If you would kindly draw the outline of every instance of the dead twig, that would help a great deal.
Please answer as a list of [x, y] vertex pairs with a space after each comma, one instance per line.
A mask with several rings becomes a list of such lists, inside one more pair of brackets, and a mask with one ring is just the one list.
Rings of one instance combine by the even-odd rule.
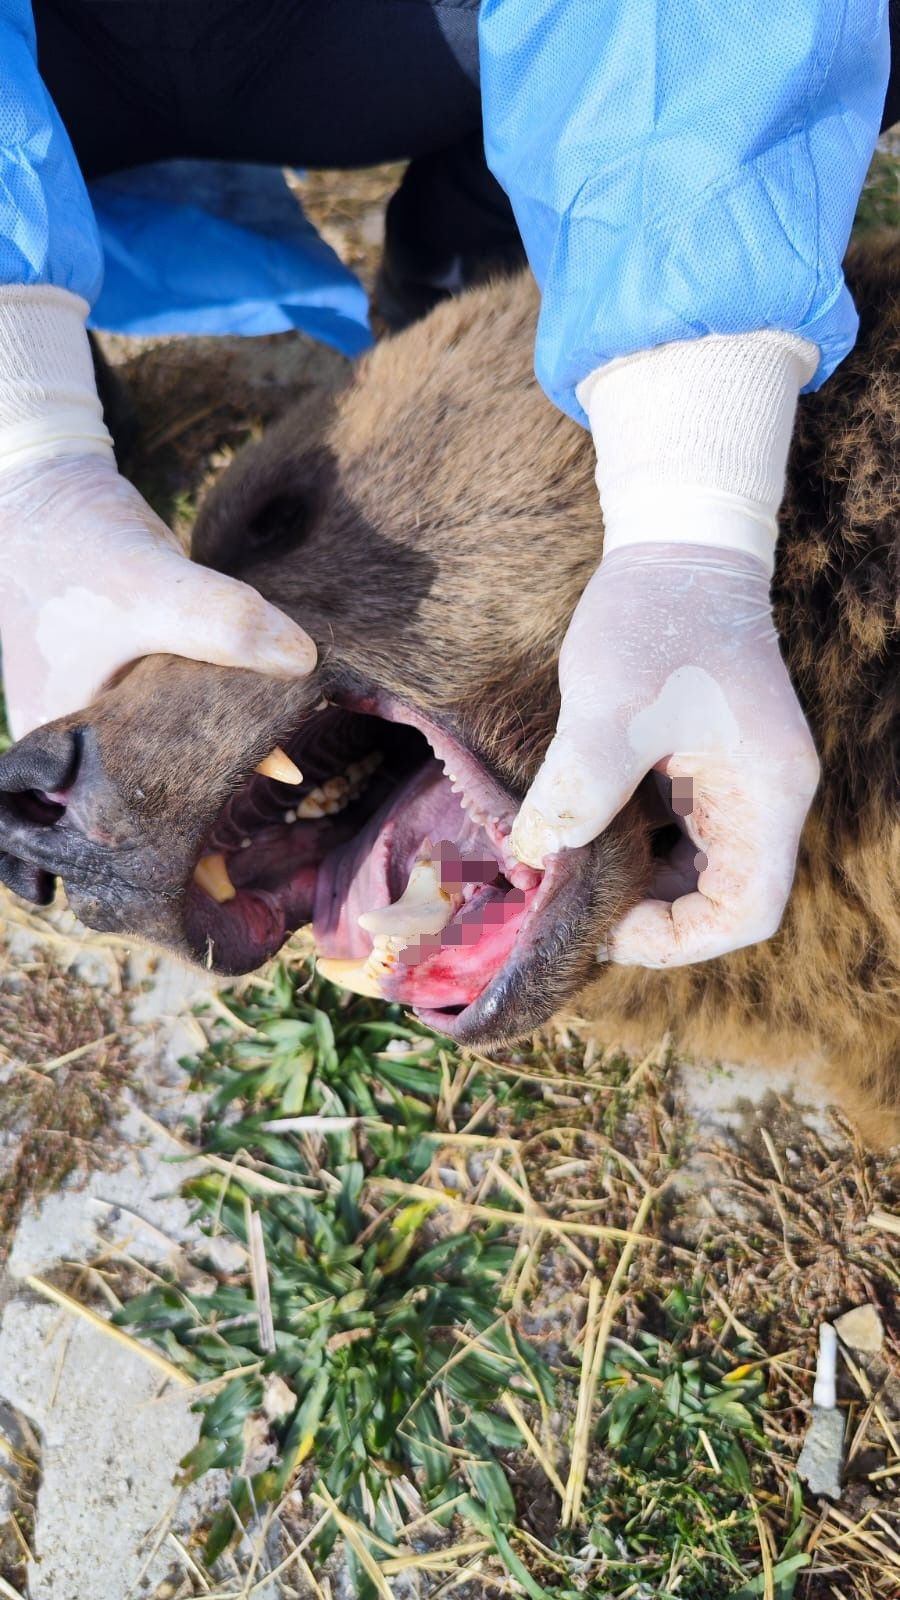
[[252, 1209], [249, 1197], [245, 1197], [244, 1206], [250, 1255], [251, 1275], [254, 1297], [256, 1303], [260, 1344], [266, 1354], [274, 1353], [276, 1346], [268, 1273], [260, 1214]]

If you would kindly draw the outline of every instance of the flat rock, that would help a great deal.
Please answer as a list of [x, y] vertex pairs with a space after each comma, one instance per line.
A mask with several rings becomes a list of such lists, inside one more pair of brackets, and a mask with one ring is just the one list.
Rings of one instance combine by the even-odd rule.
[[814, 1406], [812, 1419], [797, 1464], [798, 1475], [806, 1481], [813, 1495], [823, 1495], [835, 1500], [841, 1497], [841, 1472], [843, 1453], [844, 1419], [841, 1411]]
[[841, 1340], [849, 1349], [864, 1353], [875, 1354], [882, 1348], [884, 1333], [882, 1320], [876, 1308], [869, 1303], [852, 1309], [835, 1320], [834, 1326]]

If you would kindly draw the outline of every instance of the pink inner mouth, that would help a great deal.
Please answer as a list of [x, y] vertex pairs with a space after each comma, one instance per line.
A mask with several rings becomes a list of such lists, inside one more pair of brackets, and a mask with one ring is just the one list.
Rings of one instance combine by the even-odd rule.
[[540, 874], [511, 861], [499, 821], [480, 824], [468, 815], [437, 759], [428, 762], [350, 844], [338, 848], [323, 860], [318, 871], [312, 928], [317, 948], [321, 956], [337, 959], [367, 958], [372, 952], [373, 938], [359, 924], [359, 914], [397, 902], [425, 845], [454, 847], [464, 867], [463, 904], [439, 933], [410, 941], [381, 985], [386, 998], [436, 1009], [470, 1004], [507, 959], [540, 881]]
[[[404, 947], [379, 984], [385, 997], [431, 1012], [463, 1009], [479, 996], [511, 957], [539, 894], [543, 875], [513, 860], [507, 843], [516, 805], [472, 756], [443, 730], [405, 707], [399, 715], [383, 702], [362, 714], [330, 709], [312, 730], [308, 724], [287, 747], [305, 775], [301, 791], [255, 776], [229, 801], [210, 834], [203, 852], [222, 854], [235, 894], [220, 904], [193, 881], [186, 896], [185, 924], [189, 940], [201, 960], [208, 951], [219, 970], [250, 971], [274, 954], [293, 929], [310, 922], [319, 956], [363, 963], [372, 955], [373, 937], [358, 924], [360, 915], [398, 902], [423, 851], [445, 855], [441, 874], [459, 879], [455, 913], [439, 932], [417, 936]], [[384, 745], [383, 764], [363, 794], [333, 816], [287, 821], [310, 790], [343, 763], [378, 744]]]

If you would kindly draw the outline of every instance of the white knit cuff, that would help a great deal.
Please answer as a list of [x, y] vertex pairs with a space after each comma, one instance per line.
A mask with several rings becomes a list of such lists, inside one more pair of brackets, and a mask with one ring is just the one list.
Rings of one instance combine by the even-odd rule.
[[588, 415], [597, 454], [596, 478], [604, 521], [604, 551], [642, 542], [685, 542], [717, 545], [754, 554], [772, 570], [777, 532], [776, 516], [784, 489], [786, 465], [798, 393], [816, 370], [820, 353], [813, 343], [775, 329], [737, 335], [710, 335], [691, 341], [671, 343], [615, 360], [589, 375], [577, 386], [577, 398]]
[[97, 453], [112, 455], [112, 441], [103, 421], [85, 325], [88, 303], [68, 291], [47, 285], [29, 286], [0, 286], [0, 472], [58, 455]]

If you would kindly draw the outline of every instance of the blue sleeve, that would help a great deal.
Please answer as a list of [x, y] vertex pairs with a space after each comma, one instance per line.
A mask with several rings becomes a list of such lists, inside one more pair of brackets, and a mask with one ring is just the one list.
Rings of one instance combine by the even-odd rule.
[[584, 423], [573, 389], [586, 374], [615, 357], [672, 340], [774, 327], [799, 334], [818, 344], [822, 359], [810, 388], [818, 388], [853, 345], [858, 320], [840, 267], [879, 126], [890, 64], [885, 0], [585, 0], [483, 0], [479, 27], [487, 162], [509, 195], [542, 296], [536, 348], [536, 375], [554, 403]]
[[102, 254], [93, 213], [71, 144], [37, 70], [34, 27], [29, 0], [0, 0], [0, 284], [50, 283], [82, 295], [90, 304], [98, 296], [102, 277]]

